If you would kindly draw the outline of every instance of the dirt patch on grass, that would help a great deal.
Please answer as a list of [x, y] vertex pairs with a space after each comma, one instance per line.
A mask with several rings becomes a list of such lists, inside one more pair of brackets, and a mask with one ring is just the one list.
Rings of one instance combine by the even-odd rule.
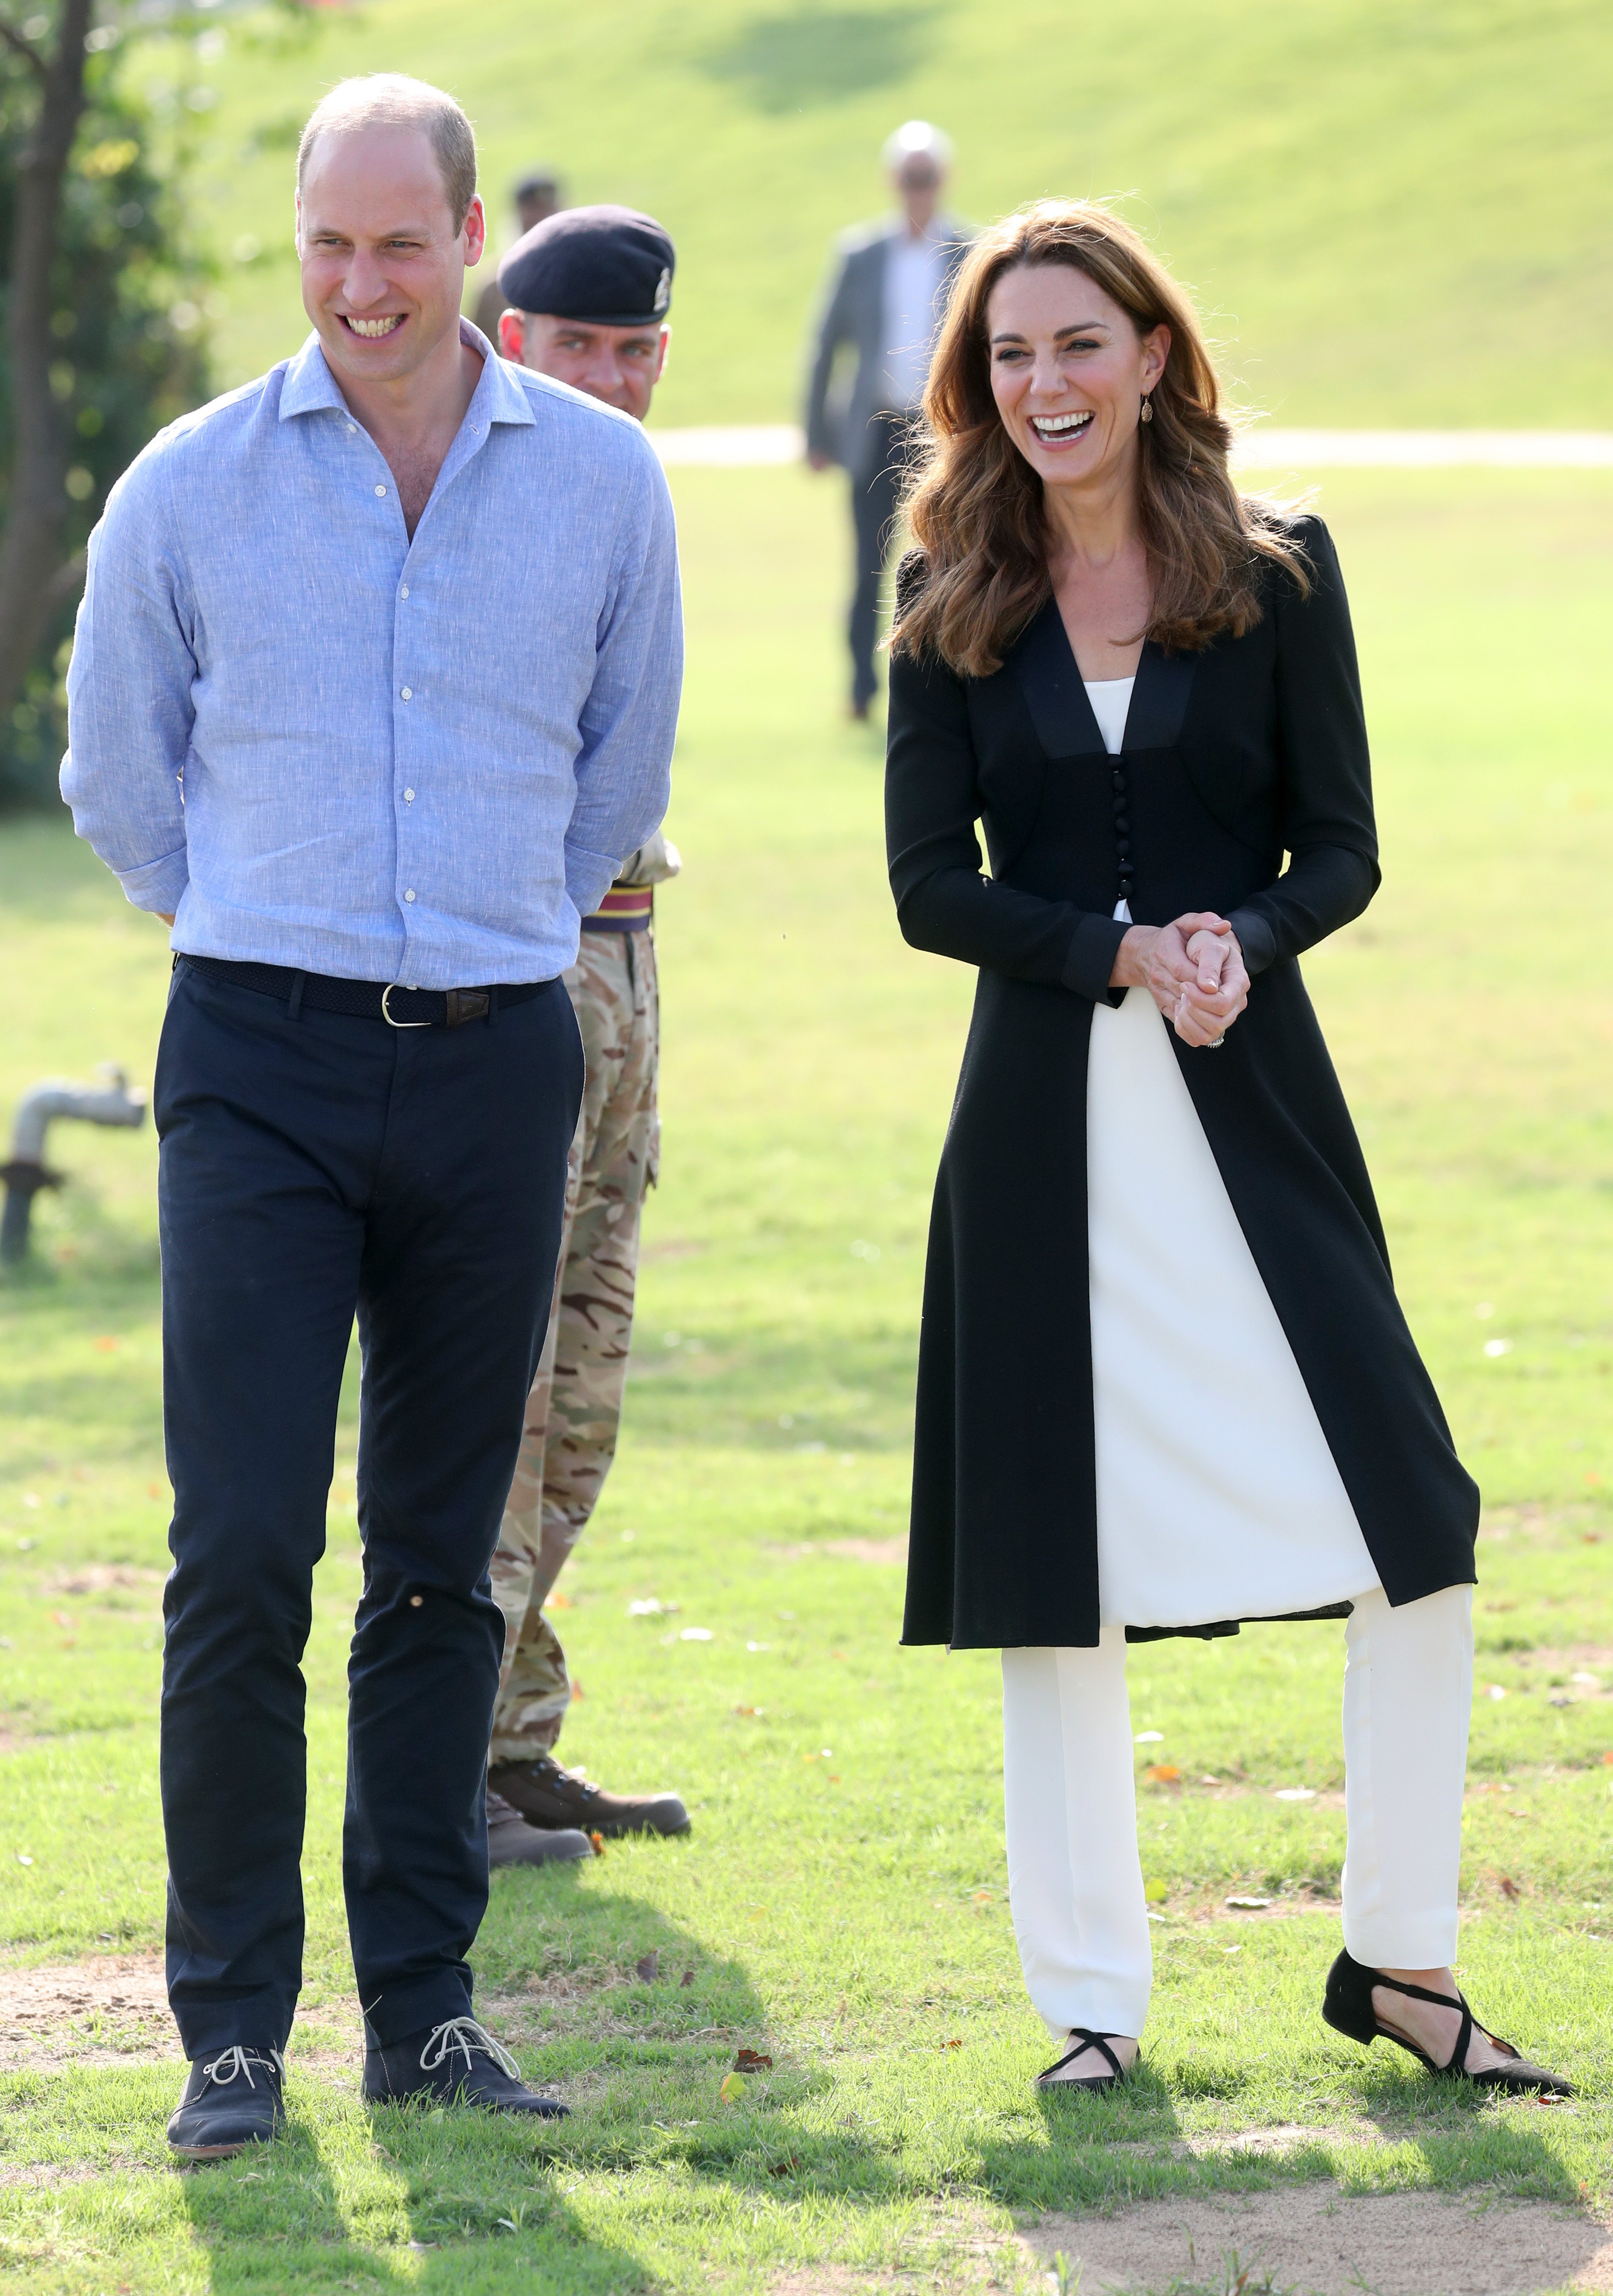
[[[163, 1956], [154, 1954], [100, 1956], [77, 1964], [48, 1967], [0, 1969], [0, 2065], [183, 2063], [183, 2051], [167, 1999]], [[334, 2068], [358, 2067], [363, 2054], [362, 2027], [356, 1997], [350, 2004], [323, 2004], [312, 2014], [298, 2014], [290, 2054], [293, 2066], [323, 2072]]]
[[854, 1560], [877, 1567], [904, 1567], [907, 1560], [908, 1540], [905, 1534], [880, 1540], [856, 1538], [827, 1542], [822, 1551], [842, 1558]]
[[44, 1582], [46, 1592], [78, 1595], [104, 1594], [113, 1590], [163, 1586], [167, 1575], [160, 1571], [132, 1567], [88, 1564], [53, 1572]]
[[905, 1533], [883, 1539], [857, 1538], [770, 1545], [762, 1550], [782, 1561], [797, 1561], [827, 1557], [853, 1560], [875, 1567], [894, 1568], [905, 1566], [909, 1545]]
[[180, 2053], [172, 2017], [168, 2006], [160, 1955], [105, 1955], [74, 1965], [0, 1970], [0, 2064], [53, 2062], [109, 2063], [176, 2062]]
[[48, 2188], [92, 2182], [114, 2175], [142, 2175], [154, 2173], [151, 2164], [130, 2159], [116, 2159], [91, 2165], [63, 2166], [49, 2163], [0, 2163], [0, 2189]]
[[1028, 2260], [1045, 2270], [1062, 2253], [1085, 2296], [1167, 2288], [1220, 2290], [1248, 2270], [1252, 2286], [1299, 2289], [1307, 2296], [1359, 2296], [1363, 2286], [1385, 2296], [1523, 2296], [1559, 2290], [1613, 2291], [1613, 2226], [1543, 2202], [1470, 2204], [1419, 2193], [1347, 2196], [1334, 2184], [1322, 2184], [1234, 2200], [1170, 2200], [1139, 2203], [1108, 2216], [1049, 2217], [1019, 2234]]

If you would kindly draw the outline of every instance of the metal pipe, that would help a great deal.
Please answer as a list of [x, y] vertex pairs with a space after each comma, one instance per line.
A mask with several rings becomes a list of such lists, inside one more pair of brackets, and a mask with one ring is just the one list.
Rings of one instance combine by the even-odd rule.
[[137, 1128], [145, 1121], [146, 1095], [129, 1089], [125, 1070], [108, 1062], [100, 1070], [105, 1081], [99, 1086], [78, 1085], [63, 1079], [46, 1079], [33, 1086], [19, 1105], [14, 1120], [11, 1158], [0, 1169], [6, 1191], [4, 1214], [0, 1218], [0, 1264], [18, 1265], [28, 1254], [33, 1199], [43, 1189], [61, 1186], [65, 1176], [45, 1164], [45, 1148], [49, 1124], [60, 1119], [72, 1119], [106, 1127]]

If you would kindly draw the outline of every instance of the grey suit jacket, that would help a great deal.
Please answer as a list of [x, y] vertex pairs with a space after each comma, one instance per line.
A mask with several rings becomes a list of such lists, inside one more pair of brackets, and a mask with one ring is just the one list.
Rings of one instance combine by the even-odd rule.
[[[883, 329], [886, 257], [891, 242], [906, 226], [899, 213], [873, 225], [858, 227], [841, 238], [821, 306], [809, 376], [805, 420], [808, 452], [823, 452], [856, 474], [874, 449], [868, 425], [880, 405], [884, 355]], [[942, 217], [938, 230], [946, 258], [945, 285], [949, 290], [970, 239], [967, 229], [954, 219]], [[857, 358], [848, 397], [840, 405], [831, 401], [831, 390], [837, 353], [844, 344], [854, 347]]]

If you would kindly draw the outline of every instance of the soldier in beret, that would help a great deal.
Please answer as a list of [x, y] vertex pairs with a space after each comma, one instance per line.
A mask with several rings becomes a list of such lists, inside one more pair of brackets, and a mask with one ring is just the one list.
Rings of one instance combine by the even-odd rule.
[[[493, 1592], [506, 1617], [505, 1656], [492, 1731], [488, 1789], [490, 1857], [495, 1864], [542, 1862], [548, 1839], [570, 1827], [607, 1834], [685, 1832], [690, 1819], [676, 1794], [613, 1794], [561, 1767], [553, 1752], [573, 1693], [561, 1644], [542, 1608], [595, 1505], [615, 1453], [631, 1340], [642, 1201], [658, 1164], [659, 999], [652, 918], [654, 884], [676, 873], [680, 858], [659, 832], [626, 861], [598, 914], [584, 919], [577, 963], [565, 974], [584, 1041], [586, 1070], [583, 1105], [571, 1152], [557, 1293], [492, 1568]], [[560, 211], [524, 235], [499, 266], [503, 355], [643, 420], [666, 361], [675, 248], [653, 219], [621, 207], [600, 206]]]

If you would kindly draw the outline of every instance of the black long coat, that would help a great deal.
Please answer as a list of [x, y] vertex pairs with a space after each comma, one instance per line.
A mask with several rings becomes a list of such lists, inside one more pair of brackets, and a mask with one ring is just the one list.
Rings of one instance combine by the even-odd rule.
[[[1119, 1001], [1108, 980], [1125, 927], [1111, 914], [1124, 890], [1135, 922], [1160, 925], [1193, 908], [1230, 917], [1252, 980], [1247, 1009], [1215, 1052], [1170, 1040], [1228, 1193], [1303, 1377], [1387, 1595], [1397, 1605], [1473, 1578], [1478, 1499], [1399, 1308], [1365, 1163], [1296, 959], [1364, 908], [1380, 882], [1365, 732], [1348, 610], [1331, 540], [1319, 520], [1294, 524], [1315, 576], [1308, 599], [1279, 570], [1265, 577], [1264, 618], [1245, 636], [1171, 655], [1144, 645], [1119, 758], [1106, 754], [1055, 604], [1048, 603], [992, 676], [974, 680], [901, 654], [892, 661], [887, 795], [889, 873], [905, 939], [980, 968], [977, 997], [936, 1190], [925, 1283], [905, 1642], [971, 1647], [1096, 1644], [1099, 1620], [1085, 1161], [1085, 1078], [1093, 1000]], [[983, 822], [991, 874], [984, 877], [975, 823]]]

